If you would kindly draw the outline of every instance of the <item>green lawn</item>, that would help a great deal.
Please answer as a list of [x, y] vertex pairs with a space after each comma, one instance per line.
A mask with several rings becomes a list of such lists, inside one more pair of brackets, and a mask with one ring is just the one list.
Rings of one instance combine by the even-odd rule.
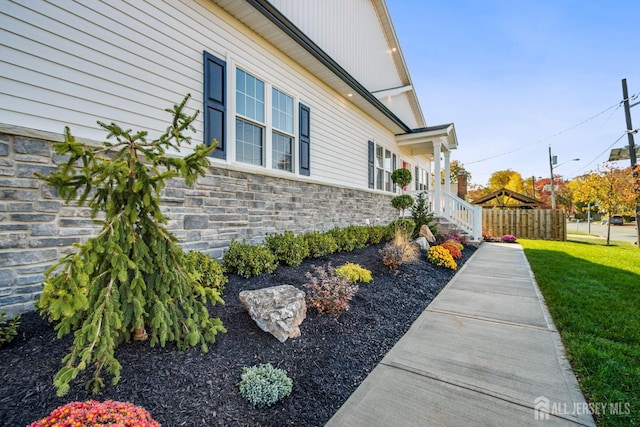
[[[589, 239], [560, 242], [518, 239], [522, 245], [566, 348], [570, 362], [588, 402], [608, 405], [604, 415], [593, 414], [599, 426], [640, 426], [640, 249], [630, 244], [622, 244], [607, 246]], [[630, 408], [630, 414], [612, 414], [615, 407], [624, 412]]]

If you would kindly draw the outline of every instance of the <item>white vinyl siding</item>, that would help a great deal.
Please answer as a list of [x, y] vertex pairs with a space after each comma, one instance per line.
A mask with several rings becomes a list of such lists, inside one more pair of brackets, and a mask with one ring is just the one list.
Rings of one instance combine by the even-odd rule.
[[[239, 66], [285, 93], [294, 94], [295, 105], [302, 103], [311, 108], [311, 180], [357, 188], [367, 188], [367, 138], [407, 159], [411, 155], [396, 149], [394, 133], [352, 105], [342, 94], [336, 92], [209, 0], [136, 2], [49, 2], [34, 0], [19, 0], [5, 3], [0, 11], [0, 80], [0, 121], [6, 124], [59, 133], [68, 125], [76, 137], [103, 140], [106, 133], [96, 125], [96, 120], [119, 123], [122, 127], [149, 131], [150, 139], [165, 132], [170, 115], [163, 110], [181, 101], [187, 93], [193, 95], [186, 108], [191, 112], [203, 107], [203, 73], [202, 52], [207, 51], [227, 62], [227, 90], [229, 101], [227, 119], [227, 142], [236, 141], [235, 70]], [[193, 144], [203, 141], [203, 119], [201, 114], [194, 123]], [[212, 158], [212, 162], [234, 168], [236, 164], [231, 158], [224, 162]], [[263, 157], [270, 172], [272, 160], [270, 150]], [[298, 125], [294, 118], [294, 136]]]

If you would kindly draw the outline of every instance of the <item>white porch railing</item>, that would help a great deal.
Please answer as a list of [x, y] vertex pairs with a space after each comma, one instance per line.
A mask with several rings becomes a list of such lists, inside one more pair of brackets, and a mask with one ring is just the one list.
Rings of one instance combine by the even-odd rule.
[[[471, 205], [450, 192], [440, 191], [439, 196], [435, 195], [433, 190], [423, 191], [427, 196], [428, 205], [436, 217], [442, 217], [456, 227], [469, 234], [473, 241], [480, 241], [482, 237], [482, 207]], [[409, 193], [415, 198], [421, 191], [413, 191]]]

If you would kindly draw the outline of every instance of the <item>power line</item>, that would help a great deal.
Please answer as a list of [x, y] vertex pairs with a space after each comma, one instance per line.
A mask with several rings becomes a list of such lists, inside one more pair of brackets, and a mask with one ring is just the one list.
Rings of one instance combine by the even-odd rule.
[[588, 163], [581, 168], [569, 175], [574, 177], [577, 173], [582, 171], [597, 160], [604, 154], [608, 151], [628, 133], [626, 131], [619, 137], [610, 145], [607, 148]]
[[[521, 147], [498, 154], [470, 162], [466, 162], [466, 165], [469, 165], [482, 162], [500, 157], [520, 151], [533, 146], [538, 145], [544, 142], [568, 132], [600, 116], [614, 108], [619, 109], [625, 100], [619, 102], [592, 116], [570, 127], [530, 144], [522, 146]], [[628, 97], [632, 100], [636, 99], [640, 94], [640, 92]], [[611, 114], [615, 113], [615, 111]]]

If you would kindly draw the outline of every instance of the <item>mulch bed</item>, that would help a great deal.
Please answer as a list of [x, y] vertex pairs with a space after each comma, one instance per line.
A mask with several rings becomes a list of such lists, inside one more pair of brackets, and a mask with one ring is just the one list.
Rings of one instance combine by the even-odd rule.
[[[0, 426], [23, 426], [45, 417], [55, 408], [71, 401], [96, 400], [128, 401], [145, 408], [164, 426], [281, 426], [290, 425], [321, 426], [327, 422], [453, 276], [454, 271], [430, 265], [423, 255], [417, 263], [402, 265], [397, 276], [388, 271], [379, 258], [378, 251], [383, 245], [374, 245], [364, 249], [305, 261], [296, 268], [280, 268], [274, 273], [246, 279], [231, 274], [223, 296], [227, 303], [212, 308], [212, 314], [222, 320], [229, 333], [219, 335], [206, 355], [195, 349], [180, 351], [173, 346], [150, 348], [148, 343], [127, 343], [118, 348], [115, 355], [122, 365], [122, 380], [113, 387], [105, 371], [106, 388], [95, 396], [83, 389], [87, 375], [74, 381], [68, 396], [57, 398], [51, 381], [73, 339], [69, 335], [58, 341], [52, 327], [35, 313], [23, 314], [18, 337], [0, 350]], [[361, 284], [348, 312], [336, 320], [309, 308], [301, 327], [301, 337], [281, 343], [271, 335], [260, 330], [251, 319], [237, 297], [240, 290], [290, 284], [302, 289], [312, 265], [324, 265], [328, 262], [336, 266], [346, 262], [358, 263], [372, 271], [374, 280], [371, 284]], [[286, 370], [294, 383], [292, 394], [270, 408], [257, 409], [242, 398], [237, 387], [243, 367], [267, 362]], [[475, 249], [466, 246], [459, 267], [469, 258]]]

